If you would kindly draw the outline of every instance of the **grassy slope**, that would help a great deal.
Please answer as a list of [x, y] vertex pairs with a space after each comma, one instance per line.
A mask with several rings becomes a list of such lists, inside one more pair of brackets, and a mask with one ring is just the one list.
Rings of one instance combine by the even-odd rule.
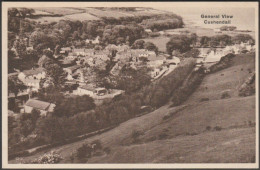
[[[254, 125], [255, 119], [255, 96], [243, 97], [236, 96], [236, 87], [245, 80], [249, 74], [247, 70], [241, 71], [241, 67], [254, 69], [254, 58], [247, 55], [240, 55], [234, 59], [234, 66], [218, 72], [206, 76], [201, 85], [193, 95], [181, 106], [170, 108], [169, 104], [162, 107], [149, 114], [135, 118], [123, 123], [118, 127], [107, 132], [79, 142], [55, 148], [64, 158], [63, 163], [70, 163], [69, 155], [84, 143], [99, 139], [102, 143], [103, 147], [109, 147], [111, 150], [110, 154], [104, 154], [100, 156], [95, 156], [88, 160], [89, 163], [171, 163], [194, 162], [206, 163], [207, 162], [252, 162], [255, 156], [255, 127], [248, 125], [251, 121]], [[220, 92], [230, 87], [230, 84], [232, 87], [230, 91], [232, 98], [224, 99], [220, 99]], [[139, 138], [139, 142], [134, 144], [131, 135], [134, 129], [144, 133]], [[43, 153], [41, 153], [25, 158], [26, 161], [37, 157]], [[208, 97], [210, 101], [200, 102], [201, 97]], [[221, 131], [214, 130], [215, 126], [222, 127]], [[207, 126], [212, 129], [206, 130]], [[203, 89], [208, 86], [208, 90]]]
[[46, 16], [30, 19], [31, 20], [43, 22], [49, 23], [47, 22], [57, 22], [64, 19], [67, 20], [78, 20], [82, 21], [87, 20], [99, 20], [103, 17], [113, 17], [115, 18], [133, 16], [147, 16], [161, 14], [168, 13], [170, 12], [159, 11], [161, 10], [149, 9], [145, 9], [141, 11], [136, 12], [124, 11], [116, 10], [112, 10], [108, 8], [105, 8], [102, 10], [94, 8], [81, 7], [77, 8], [68, 8], [56, 7], [48, 8], [42, 7], [44, 8], [34, 8], [36, 11], [35, 15], [36, 14], [40, 14], [44, 15], [44, 14], [48, 15], [53, 14], [59, 14], [64, 16], [56, 17]]

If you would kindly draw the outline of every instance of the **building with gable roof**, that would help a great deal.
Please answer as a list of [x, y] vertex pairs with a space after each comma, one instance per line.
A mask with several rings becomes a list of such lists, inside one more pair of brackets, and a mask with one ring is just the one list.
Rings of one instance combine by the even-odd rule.
[[42, 116], [46, 116], [48, 112], [49, 113], [53, 112], [56, 105], [52, 103], [42, 101], [34, 99], [30, 99], [25, 103], [24, 108], [25, 109], [21, 111], [26, 113], [30, 113], [34, 110], [33, 109], [40, 111], [41, 115]]

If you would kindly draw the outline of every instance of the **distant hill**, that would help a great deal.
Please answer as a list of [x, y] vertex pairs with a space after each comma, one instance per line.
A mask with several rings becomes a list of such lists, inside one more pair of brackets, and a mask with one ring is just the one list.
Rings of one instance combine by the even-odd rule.
[[128, 7], [116, 8], [98, 7], [94, 8], [86, 7], [77, 8], [57, 7], [41, 7], [37, 8], [33, 8], [35, 11], [33, 20], [44, 22], [51, 22], [55, 21], [57, 22], [62, 19], [77, 20], [83, 21], [84, 20], [99, 20], [104, 18], [114, 18], [116, 19], [130, 17], [149, 17], [158, 15], [167, 14], [169, 15], [174, 13], [154, 9], [150, 8], [142, 8]]

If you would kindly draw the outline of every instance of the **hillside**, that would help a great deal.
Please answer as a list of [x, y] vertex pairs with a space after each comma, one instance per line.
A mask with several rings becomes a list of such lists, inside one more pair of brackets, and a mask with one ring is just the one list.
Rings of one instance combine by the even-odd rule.
[[[170, 107], [170, 103], [146, 115], [129, 120], [121, 124], [117, 127], [109, 131], [85, 140], [62, 146], [54, 149], [64, 157], [61, 163], [71, 163], [70, 157], [73, 152], [83, 144], [97, 139], [101, 141], [103, 148], [109, 148], [110, 152], [102, 153], [88, 159], [87, 163], [219, 163], [254, 162], [255, 156], [255, 96], [239, 97], [237, 92], [238, 88], [246, 79], [250, 74], [249, 72], [255, 70], [255, 60], [253, 54], [242, 54], [236, 56], [233, 60], [233, 65], [226, 69], [207, 75], [199, 87], [182, 106]], [[42, 152], [23, 159], [26, 161], [37, 158], [44, 153]], [[227, 92], [230, 96], [226, 98], [221, 97], [223, 92]], [[139, 135], [134, 137], [134, 133]], [[17, 162], [14, 160], [9, 163]], [[204, 97], [204, 101], [200, 100]]]
[[79, 8], [81, 7], [75, 8], [56, 7], [48, 8], [42, 7], [32, 8], [35, 10], [34, 17], [31, 18], [31, 20], [38, 21], [46, 23], [57, 22], [61, 20], [78, 20], [82, 21], [87, 20], [101, 20], [105, 17], [118, 19], [128, 17], [145, 17], [154, 16], [162, 14], [172, 14], [172, 13], [154, 9], [148, 8], [95, 8], [85, 7]]

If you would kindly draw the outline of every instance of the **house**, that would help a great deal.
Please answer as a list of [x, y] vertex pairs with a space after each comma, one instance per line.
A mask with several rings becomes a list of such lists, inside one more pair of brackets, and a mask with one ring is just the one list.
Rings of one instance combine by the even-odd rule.
[[66, 53], [67, 52], [68, 53], [72, 51], [72, 48], [70, 47], [62, 47], [60, 51], [60, 53]]
[[209, 54], [205, 59], [204, 62], [206, 63], [210, 63], [217, 62], [224, 56], [223, 52], [219, 52], [215, 51], [212, 50]]
[[94, 55], [95, 51], [94, 49], [89, 49], [81, 48], [77, 49], [73, 49], [71, 54], [70, 52], [68, 56], [70, 56], [70, 55], [75, 57], [76, 56], [82, 55], [83, 56], [90, 56]]
[[30, 70], [26, 70], [22, 72], [21, 71], [18, 75], [18, 77], [22, 82], [25, 79], [30, 79], [39, 80], [44, 79], [46, 75], [45, 70], [44, 68], [40, 67], [38, 68], [34, 68]]
[[88, 44], [99, 44], [100, 42], [100, 37], [98, 36], [94, 39], [87, 39], [84, 41]]
[[119, 45], [117, 46], [113, 44], [110, 44], [106, 46], [105, 50], [109, 51], [113, 50], [117, 50], [119, 52], [123, 51], [127, 51], [131, 49], [130, 48], [128, 45]]
[[156, 68], [152, 71], [151, 72], [151, 77], [154, 78], [160, 74], [161, 69], [157, 68]]
[[31, 70], [27, 70], [19, 73], [18, 76], [19, 80], [21, 80], [25, 85], [29, 87], [28, 91], [38, 91], [40, 87], [40, 81], [45, 78], [46, 75], [45, 70], [45, 69], [40, 67], [40, 68], [33, 69]]
[[150, 29], [145, 29], [145, 32], [150, 33], [152, 33], [152, 30]]
[[76, 74], [73, 75], [74, 72], [75, 74], [75, 70], [76, 71], [82, 66], [76, 65], [73, 66], [64, 68], [63, 69], [66, 73], [67, 71], [67, 80], [74, 80], [73, 76], [76, 76], [74, 75]]
[[81, 85], [83, 86], [79, 86], [77, 89], [76, 93], [79, 95], [90, 95], [88, 96], [92, 97], [94, 96], [95, 88], [95, 87], [88, 85]]
[[161, 56], [150, 56], [148, 59], [148, 63], [147, 64], [151, 67], [155, 68], [160, 66], [165, 63], [166, 59], [165, 57]]
[[163, 31], [159, 31], [160, 36], [161, 35], [164, 35], [166, 33]]
[[170, 58], [169, 60], [169, 58], [166, 60], [165, 61], [170, 64], [172, 63], [177, 64], [181, 63], [180, 62], [180, 59], [177, 57], [174, 57]]
[[56, 105], [52, 103], [42, 101], [34, 99], [30, 99], [25, 103], [24, 108], [25, 109], [21, 111], [25, 113], [30, 113], [35, 109], [39, 111], [40, 111], [41, 115], [41, 116], [45, 116], [49, 113], [53, 112]]

